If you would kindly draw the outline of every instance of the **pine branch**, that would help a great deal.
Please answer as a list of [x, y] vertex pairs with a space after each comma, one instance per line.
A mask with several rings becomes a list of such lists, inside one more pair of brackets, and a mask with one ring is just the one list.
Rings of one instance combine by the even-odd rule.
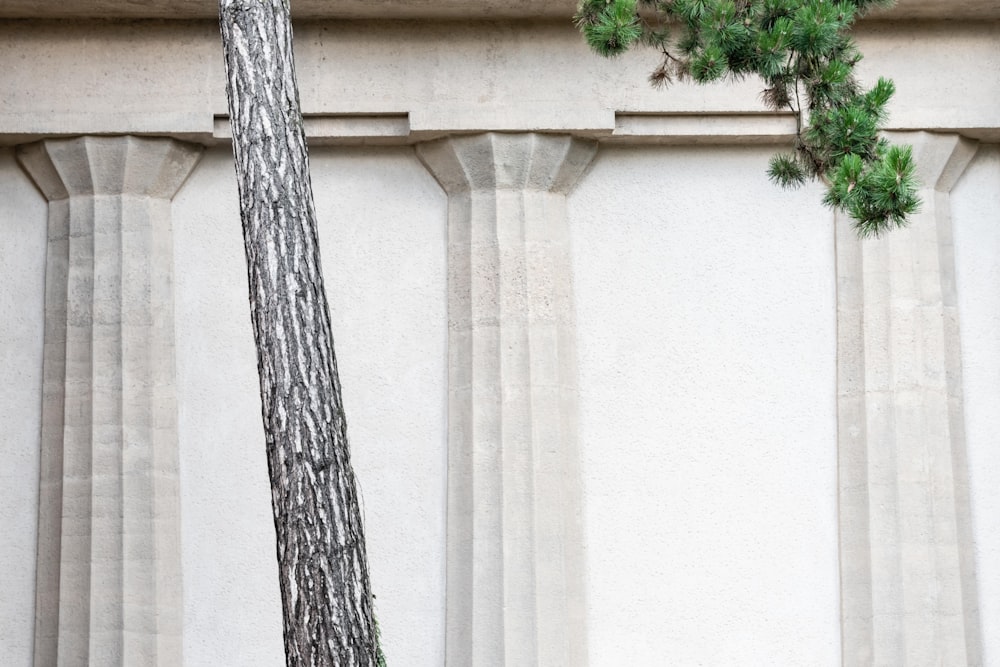
[[[771, 180], [783, 187], [796, 187], [810, 178], [826, 183], [828, 190], [824, 203], [853, 217], [860, 235], [878, 235], [903, 224], [920, 207], [910, 147], [890, 147], [877, 135], [887, 121], [886, 107], [894, 92], [892, 81], [882, 78], [868, 91], [861, 89], [853, 70], [862, 57], [847, 33], [858, 17], [875, 8], [892, 6], [891, 0], [611, 0], [582, 0], [575, 19], [591, 47], [603, 56], [616, 56], [637, 45], [655, 46], [663, 57], [649, 77], [652, 86], [663, 87], [688, 76], [702, 84], [757, 74], [767, 85], [761, 95], [765, 105], [774, 110], [788, 108], [796, 118], [795, 155], [774, 155], [767, 170]], [[663, 27], [672, 24], [681, 28], [672, 42]], [[654, 22], [638, 13], [639, 4], [656, 16]]]

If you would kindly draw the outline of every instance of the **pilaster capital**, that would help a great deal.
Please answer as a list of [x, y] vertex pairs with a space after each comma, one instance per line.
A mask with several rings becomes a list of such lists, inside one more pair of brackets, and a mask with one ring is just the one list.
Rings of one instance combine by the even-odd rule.
[[565, 194], [574, 186], [595, 155], [597, 146], [596, 142], [565, 135], [532, 133], [490, 133], [452, 136], [417, 146], [417, 154], [449, 195], [465, 191], [490, 190], [529, 190]]
[[124, 135], [120, 136], [84, 136], [66, 139], [48, 139], [18, 147], [17, 159], [47, 199], [51, 201], [82, 195], [120, 195], [125, 194], [164, 199], [171, 199], [188, 176], [204, 149], [199, 145], [182, 142], [169, 138], [153, 138]]
[[916, 164], [916, 175], [921, 189], [928, 189], [946, 193], [952, 189], [978, 150], [979, 143], [954, 133], [936, 133], [924, 131], [892, 131], [884, 133], [887, 139], [898, 144], [910, 144], [913, 148], [913, 157]]

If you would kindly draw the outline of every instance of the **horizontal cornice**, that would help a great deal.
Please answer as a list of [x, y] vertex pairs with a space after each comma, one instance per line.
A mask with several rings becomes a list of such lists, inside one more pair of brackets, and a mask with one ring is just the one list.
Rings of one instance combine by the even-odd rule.
[[[577, 0], [292, 0], [293, 15], [301, 19], [436, 19], [456, 20], [513, 19], [557, 19], [570, 17], [576, 8]], [[64, 0], [57, 2], [34, 0], [0, 0], [0, 18], [29, 18], [52, 19], [74, 18], [167, 19], [203, 19], [217, 16], [217, 0]], [[1000, 19], [1000, 0], [899, 0], [895, 8], [875, 15], [887, 19], [933, 19], [937, 20]]]
[[[791, 144], [795, 134], [795, 119], [790, 114], [766, 112], [721, 113], [717, 112], [685, 113], [651, 113], [608, 112], [594, 115], [589, 122], [577, 122], [564, 125], [522, 123], [471, 125], [456, 127], [406, 113], [378, 114], [310, 114], [305, 117], [305, 128], [310, 146], [395, 146], [416, 144], [455, 135], [495, 132], [527, 132], [569, 134], [606, 144], [727, 145], [764, 144], [768, 145]], [[146, 125], [134, 123], [121, 132], [138, 136], [171, 136], [178, 139], [207, 146], [228, 144], [232, 138], [228, 117], [223, 115], [205, 119], [194, 114], [182, 119], [152, 118]], [[60, 132], [42, 128], [32, 132], [10, 133], [0, 130], [0, 147], [27, 143], [43, 138], [60, 138], [91, 134], [108, 134], [85, 119], [62, 118]], [[1000, 142], [1000, 130], [995, 128], [913, 127], [889, 123], [888, 131], [929, 131], [956, 134], [987, 143]], [[0, 114], [0, 129], [4, 126], [4, 117]]]
[[[303, 22], [296, 30], [296, 70], [311, 144], [413, 144], [446, 135], [493, 131], [565, 133], [615, 143], [787, 142], [795, 132], [794, 118], [763, 112], [760, 81], [748, 80], [707, 87], [681, 81], [664, 91], [649, 86], [648, 72], [656, 63], [655, 53], [632, 52], [613, 62], [590, 53], [571, 23], [550, 21], [405, 22], [372, 20]], [[209, 145], [228, 142], [225, 78], [215, 21], [55, 21], [0, 21], [0, 104], [0, 144], [20, 144], [45, 136], [105, 134], [167, 135]], [[1000, 56], [995, 22], [868, 22], [854, 32], [865, 58], [858, 74], [864, 82], [883, 75], [894, 79], [898, 90], [890, 109], [889, 127], [957, 133], [984, 141], [999, 142]]]

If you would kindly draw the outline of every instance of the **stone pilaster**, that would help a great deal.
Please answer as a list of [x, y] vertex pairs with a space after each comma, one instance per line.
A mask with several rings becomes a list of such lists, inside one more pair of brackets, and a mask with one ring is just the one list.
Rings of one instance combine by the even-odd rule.
[[200, 148], [169, 140], [122, 136], [47, 140], [19, 148], [17, 157], [49, 202], [43, 377], [43, 408], [34, 665], [180, 665], [182, 620], [177, 432], [174, 360], [173, 268], [170, 201], [199, 158]]
[[859, 241], [846, 216], [837, 220], [838, 322], [838, 380], [840, 545], [844, 666], [873, 665], [899, 667], [981, 664], [981, 646], [971, 539], [959, 337], [949, 193], [975, 152], [976, 145], [955, 135], [909, 132], [891, 134], [892, 142], [913, 144], [924, 207], [907, 228], [893, 231], [878, 240]]
[[592, 159], [596, 146], [567, 136], [493, 133], [450, 138], [418, 147], [418, 154], [449, 195], [449, 437], [447, 587], [447, 661], [448, 665], [578, 667], [586, 664], [580, 474], [577, 429], [578, 399], [574, 316], [566, 195]]

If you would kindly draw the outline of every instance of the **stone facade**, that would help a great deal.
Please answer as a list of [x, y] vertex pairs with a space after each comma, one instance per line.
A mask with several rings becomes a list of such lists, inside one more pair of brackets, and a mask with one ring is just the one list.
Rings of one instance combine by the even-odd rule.
[[[301, 1], [296, 29], [297, 67], [310, 145], [324, 262], [355, 459], [366, 512], [373, 584], [390, 663], [402, 665], [1000, 665], [1000, 537], [993, 528], [1000, 509], [1000, 412], [1000, 111], [1000, 11], [994, 3], [911, 0], [857, 27], [866, 76], [891, 75], [899, 91], [891, 109], [891, 138], [915, 147], [925, 205], [910, 227], [880, 240], [857, 240], [848, 222], [823, 209], [818, 185], [787, 194], [766, 183], [766, 158], [795, 133], [791, 116], [761, 112], [757, 82], [653, 91], [644, 80], [656, 57], [636, 52], [611, 62], [589, 54], [568, 19], [572, 2], [400, 0], [390, 22], [372, 3]], [[273, 665], [283, 661], [273, 540], [218, 33], [211, 2], [13, 2], [0, 4], [0, 290], [0, 511], [0, 629], [5, 665]]]

